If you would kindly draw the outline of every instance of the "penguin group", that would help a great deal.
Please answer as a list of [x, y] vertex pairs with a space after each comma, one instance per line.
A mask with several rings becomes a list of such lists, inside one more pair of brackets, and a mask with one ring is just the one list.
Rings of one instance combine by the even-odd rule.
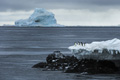
[[81, 42], [77, 42], [77, 44], [75, 41], [74, 45], [77, 46], [78, 45], [85, 46], [85, 43]]

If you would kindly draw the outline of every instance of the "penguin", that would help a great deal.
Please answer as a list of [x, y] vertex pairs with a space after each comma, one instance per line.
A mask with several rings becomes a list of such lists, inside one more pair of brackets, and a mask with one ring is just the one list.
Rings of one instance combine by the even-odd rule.
[[80, 45], [80, 42], [78, 40], [78, 45]]
[[81, 42], [82, 47], [83, 45], [83, 43]]
[[84, 43], [84, 47], [85, 45], [87, 43]]
[[74, 45], [75, 46], [78, 44], [75, 42]]

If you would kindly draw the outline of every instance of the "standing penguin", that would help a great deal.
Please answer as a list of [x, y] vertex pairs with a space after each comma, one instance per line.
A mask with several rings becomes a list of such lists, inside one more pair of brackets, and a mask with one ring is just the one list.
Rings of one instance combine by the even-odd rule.
[[87, 43], [84, 43], [84, 47], [85, 45]]
[[77, 43], [75, 41], [74, 46], [77, 46]]
[[80, 45], [80, 42], [78, 40], [78, 45]]
[[83, 42], [81, 42], [82, 47], [83, 46]]

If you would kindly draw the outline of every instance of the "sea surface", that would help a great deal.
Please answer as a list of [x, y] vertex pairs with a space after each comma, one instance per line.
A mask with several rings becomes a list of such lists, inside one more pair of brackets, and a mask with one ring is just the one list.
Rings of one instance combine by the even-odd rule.
[[91, 75], [86, 75], [69, 73], [64, 73], [60, 71], [42, 71], [42, 69], [37, 69], [31, 68], [33, 65], [41, 61], [45, 61], [45, 57], [49, 54], [56, 50], [60, 50], [63, 54], [71, 54], [71, 52], [68, 48], [69, 46], [74, 45], [74, 42], [81, 42], [90, 43], [94, 41], [98, 41], [109, 40], [115, 38], [116, 38], [120, 39], [120, 27], [0, 27], [0, 80], [106, 80], [120, 80], [120, 75], [118, 74], [107, 74]]

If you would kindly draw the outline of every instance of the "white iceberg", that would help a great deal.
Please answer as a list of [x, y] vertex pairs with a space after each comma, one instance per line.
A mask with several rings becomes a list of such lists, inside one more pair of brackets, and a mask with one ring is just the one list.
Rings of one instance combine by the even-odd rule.
[[98, 58], [111, 59], [118, 59], [119, 58], [120, 60], [120, 39], [114, 38], [115, 39], [105, 41], [101, 41], [97, 42], [98, 41], [90, 43], [86, 43], [85, 45], [79, 44], [74, 45], [69, 47], [69, 48], [72, 52], [74, 55], [75, 56], [78, 58], [80, 58], [84, 56], [85, 58], [85, 56], [89, 57], [87, 56], [91, 57], [91, 55], [97, 56], [97, 58], [100, 57]]
[[36, 8], [33, 14], [27, 19], [23, 19], [15, 21], [15, 26], [27, 26], [25, 27], [30, 26], [45, 26], [49, 27], [60, 26], [64, 26], [62, 25], [57, 24], [57, 22], [55, 18], [53, 13], [52, 12], [48, 12], [48, 11], [42, 8]]

